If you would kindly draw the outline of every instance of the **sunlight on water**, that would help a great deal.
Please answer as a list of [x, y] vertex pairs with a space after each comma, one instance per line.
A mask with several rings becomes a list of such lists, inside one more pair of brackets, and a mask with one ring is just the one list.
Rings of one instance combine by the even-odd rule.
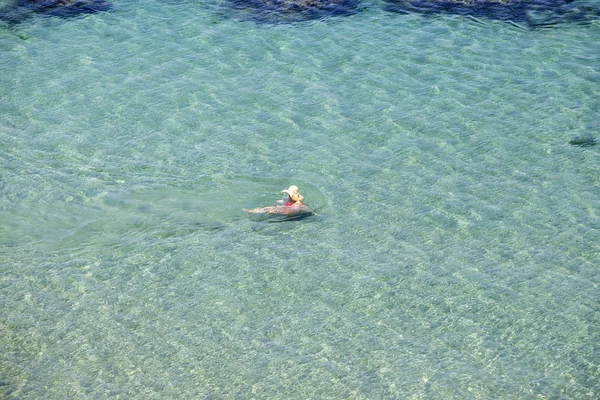
[[[123, 398], [181, 398], [490, 399], [511, 398], [594, 399], [600, 394], [599, 371], [600, 160], [597, 146], [577, 147], [568, 142], [586, 133], [600, 139], [599, 23], [530, 30], [506, 23], [443, 16], [429, 17], [388, 13], [376, 2], [355, 15], [290, 24], [261, 24], [232, 17], [219, 5], [184, 1], [167, 3], [115, 3], [113, 11], [68, 20], [33, 17], [16, 26], [0, 26], [0, 331], [0, 395], [8, 399]], [[241, 209], [273, 205], [290, 184], [297, 184], [317, 216], [286, 222], [249, 218]]]

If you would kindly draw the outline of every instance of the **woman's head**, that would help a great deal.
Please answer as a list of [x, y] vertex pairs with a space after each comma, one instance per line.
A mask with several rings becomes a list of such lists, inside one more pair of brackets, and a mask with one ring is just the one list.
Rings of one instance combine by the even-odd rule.
[[282, 190], [282, 193], [286, 193], [289, 197], [291, 201], [296, 202], [300, 202], [305, 198], [299, 193], [299, 189], [296, 185], [291, 185], [288, 189]]

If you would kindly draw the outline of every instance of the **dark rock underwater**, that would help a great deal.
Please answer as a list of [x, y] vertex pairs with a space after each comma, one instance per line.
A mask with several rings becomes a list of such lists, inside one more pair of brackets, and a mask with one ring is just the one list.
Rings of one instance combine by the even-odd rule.
[[[586, 23], [600, 16], [600, 8], [591, 5], [585, 0], [384, 0], [386, 11], [404, 14], [416, 14], [429, 15], [446, 14], [513, 22], [533, 28], [571, 22]], [[332, 16], [343, 16], [356, 14], [360, 9], [362, 3], [358, 0], [226, 0], [226, 4], [237, 13], [237, 17], [258, 22], [275, 23], [295, 22]]]
[[[448, 14], [468, 17], [511, 22], [531, 28], [543, 27], [566, 23], [588, 23], [600, 17], [600, 7], [591, 0], [383, 0], [386, 11], [402, 14], [419, 14], [427, 16]], [[362, 6], [366, 6], [368, 2], [359, 0], [222, 0], [222, 9], [226, 9], [227, 16], [242, 20], [247, 20], [263, 23], [290, 23], [336, 16], [347, 16], [357, 14]], [[34, 15], [40, 15], [60, 17], [70, 17], [110, 10], [112, 6], [108, 0], [11, 0], [9, 4], [0, 9], [0, 21], [16, 24], [24, 21]]]
[[346, 16], [358, 13], [359, 0], [227, 0], [227, 3], [234, 12], [237, 17], [258, 22], [271, 23], [287, 23], [324, 18], [334, 16]]
[[598, 143], [595, 138], [591, 133], [587, 133], [575, 137], [570, 140], [569, 143], [570, 144], [574, 146], [581, 147], [592, 147], [597, 145]]
[[24, 21], [34, 14], [60, 17], [72, 17], [80, 15], [106, 11], [111, 8], [111, 4], [106, 0], [14, 0], [11, 4], [0, 10], [0, 20], [10, 23], [16, 24]]
[[386, 10], [403, 14], [414, 13], [427, 15], [444, 14], [451, 14], [477, 18], [483, 18], [524, 24], [529, 27], [539, 27], [571, 22], [586, 23], [600, 16], [600, 8], [594, 7], [588, 2], [575, 0], [383, 0], [388, 4]]

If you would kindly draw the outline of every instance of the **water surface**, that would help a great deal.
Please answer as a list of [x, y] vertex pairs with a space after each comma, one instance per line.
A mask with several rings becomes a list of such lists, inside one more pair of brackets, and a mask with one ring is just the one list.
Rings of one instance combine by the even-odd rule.
[[[0, 28], [0, 384], [1, 397], [15, 399], [116, 398], [238, 399], [242, 398], [365, 399], [594, 399], [600, 395], [600, 273], [600, 147], [572, 147], [570, 139], [588, 132], [600, 137], [600, 28], [598, 22], [531, 31], [506, 23], [442, 16], [431, 18], [385, 12], [381, 3], [369, 3], [355, 16], [287, 24], [260, 24], [233, 17], [211, 2], [149, 2], [115, 3], [114, 11], [68, 20], [34, 17], [17, 26]], [[250, 219], [241, 209], [273, 204], [288, 185], [296, 184], [319, 217], [281, 223]]]

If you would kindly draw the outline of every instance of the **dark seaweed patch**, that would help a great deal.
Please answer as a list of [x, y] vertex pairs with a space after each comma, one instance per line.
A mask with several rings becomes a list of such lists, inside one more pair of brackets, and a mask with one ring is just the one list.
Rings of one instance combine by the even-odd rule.
[[104, 11], [108, 11], [111, 7], [111, 3], [106, 0], [15, 0], [14, 2], [0, 11], [0, 20], [12, 23], [20, 23], [35, 14], [65, 18]]
[[580, 147], [590, 147], [594, 146], [598, 144], [595, 138], [590, 134], [582, 134], [584, 135], [577, 136], [573, 138], [569, 141], [569, 144]]
[[444, 14], [444, 13], [464, 16], [522, 23], [530, 27], [539, 27], [553, 25], [566, 22], [573, 22], [586, 23], [600, 16], [600, 8], [580, 3], [573, 0], [384, 0], [387, 4], [386, 8], [388, 11], [405, 14], [414, 13], [427, 15]]
[[243, 19], [266, 23], [287, 23], [318, 19], [334, 16], [342, 16], [353, 15], [358, 11], [359, 0], [228, 0], [227, 4], [234, 12], [234, 16]]

